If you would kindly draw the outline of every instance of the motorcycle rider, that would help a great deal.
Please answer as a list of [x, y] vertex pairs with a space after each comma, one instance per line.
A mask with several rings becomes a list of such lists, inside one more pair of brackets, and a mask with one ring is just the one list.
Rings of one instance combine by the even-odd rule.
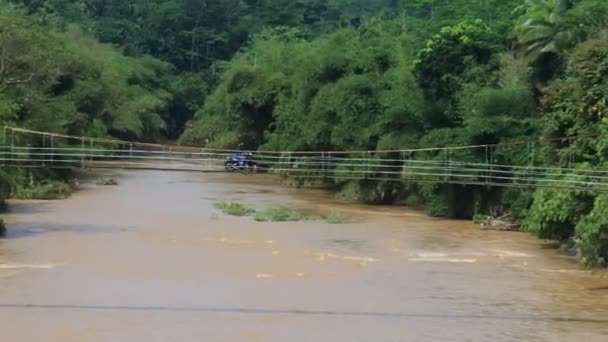
[[246, 161], [247, 156], [243, 149], [244, 144], [243, 143], [239, 143], [235, 152], [234, 155], [235, 160], [239, 163], [240, 166], [244, 166]]

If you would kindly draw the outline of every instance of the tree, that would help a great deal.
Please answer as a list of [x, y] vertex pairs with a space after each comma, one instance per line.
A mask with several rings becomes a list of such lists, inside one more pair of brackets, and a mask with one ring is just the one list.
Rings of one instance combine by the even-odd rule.
[[515, 32], [517, 39], [518, 49], [522, 55], [531, 63], [536, 62], [542, 55], [551, 53], [558, 54], [573, 43], [573, 32], [565, 28], [564, 21], [565, 15], [571, 4], [569, 0], [526, 0], [525, 7], [525, 14], [520, 17], [516, 25]]
[[555, 143], [554, 148], [547, 156], [550, 161], [558, 163], [563, 166], [567, 166], [574, 162], [589, 162], [596, 165], [608, 161], [608, 156], [603, 146], [607, 146], [605, 139], [590, 138], [604, 132], [608, 110], [608, 95], [607, 91], [608, 63], [608, 32], [604, 32], [596, 38], [587, 41], [574, 48], [567, 62], [567, 68], [564, 77], [553, 81], [550, 85], [543, 89], [542, 108], [543, 113], [542, 122], [544, 137], [551, 139], [566, 137], [573, 137], [573, 139]]
[[418, 52], [417, 59], [414, 63], [414, 73], [429, 102], [441, 107], [437, 109], [446, 117], [438, 120], [448, 125], [456, 119], [454, 97], [466, 82], [482, 81], [479, 77], [487, 79], [487, 73], [491, 73], [496, 67], [492, 62], [494, 53], [498, 51], [498, 39], [485, 23], [480, 20], [472, 22], [462, 22], [454, 26], [443, 27], [440, 32], [427, 41], [426, 46]]

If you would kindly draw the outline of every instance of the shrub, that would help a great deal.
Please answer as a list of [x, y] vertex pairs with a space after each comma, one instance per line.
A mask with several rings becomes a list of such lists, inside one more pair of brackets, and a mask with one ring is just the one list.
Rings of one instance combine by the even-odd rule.
[[342, 224], [349, 223], [349, 219], [339, 213], [335, 212], [331, 212], [325, 219], [326, 222], [332, 224]]
[[515, 188], [510, 188], [505, 190], [502, 197], [502, 201], [505, 207], [511, 215], [513, 222], [518, 224], [523, 223], [528, 213], [533, 200], [533, 192], [526, 190], [519, 189]]
[[27, 200], [33, 199], [38, 200], [47, 200], [64, 199], [70, 197], [73, 189], [66, 183], [58, 181], [50, 181], [43, 183], [31, 187], [17, 186], [15, 192], [14, 197], [18, 199]]
[[214, 203], [214, 208], [221, 210], [225, 214], [233, 216], [247, 216], [251, 215], [255, 213], [255, 209], [252, 208], [240, 203], [234, 202], [227, 202], [222, 201]]
[[576, 225], [575, 232], [575, 242], [578, 253], [582, 259], [587, 265], [608, 267], [608, 194], [603, 194], [597, 197], [593, 209], [590, 214], [586, 216]]
[[293, 222], [302, 220], [307, 218], [306, 216], [296, 210], [284, 207], [279, 207], [275, 208], [268, 208], [260, 212], [255, 215], [255, 220], [259, 222]]
[[584, 192], [545, 190], [539, 190], [534, 194], [533, 203], [530, 209], [524, 227], [529, 231], [538, 235], [539, 237], [564, 241], [573, 236], [575, 227], [583, 216], [590, 212], [593, 205], [592, 197]]

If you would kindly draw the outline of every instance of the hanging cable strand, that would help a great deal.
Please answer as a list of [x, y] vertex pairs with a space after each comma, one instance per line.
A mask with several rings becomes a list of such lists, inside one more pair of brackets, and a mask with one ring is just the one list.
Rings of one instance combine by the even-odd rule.
[[[576, 167], [577, 159], [572, 148], [576, 142], [573, 136], [559, 140], [568, 142], [568, 148], [562, 158], [566, 167], [552, 166], [542, 166], [536, 160], [543, 145], [555, 144], [556, 139], [522, 143], [502, 143], [498, 145], [481, 145], [412, 149], [371, 151], [257, 151], [253, 155], [259, 171], [293, 178], [345, 179], [360, 179], [390, 181], [480, 185], [495, 187], [543, 187], [567, 189], [581, 189], [597, 191], [608, 191], [608, 172], [600, 169]], [[2, 147], [0, 157], [2, 165], [11, 166], [50, 168], [108, 168], [211, 172], [225, 172], [224, 160], [232, 155], [233, 151], [184, 146], [166, 145], [73, 136], [19, 129], [7, 126], [3, 128]]]

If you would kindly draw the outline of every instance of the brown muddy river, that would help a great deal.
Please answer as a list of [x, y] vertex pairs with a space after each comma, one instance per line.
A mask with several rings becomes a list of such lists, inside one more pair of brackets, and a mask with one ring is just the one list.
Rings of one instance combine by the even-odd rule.
[[[122, 184], [114, 188], [87, 185], [70, 200], [49, 202], [13, 202], [4, 218], [9, 224], [8, 238], [0, 241], [0, 333], [3, 341], [581, 341], [608, 341], [608, 289], [608, 277], [580, 269], [575, 261], [562, 256], [527, 234], [483, 231], [470, 223], [431, 219], [402, 208], [382, 208], [339, 204], [323, 193], [282, 188], [269, 183], [264, 177], [154, 172], [127, 172], [112, 175]], [[331, 225], [320, 222], [276, 223], [256, 223], [250, 218], [225, 217], [212, 208], [215, 199], [238, 200], [260, 207], [279, 204], [324, 211], [342, 211], [354, 220], [351, 224]]]

